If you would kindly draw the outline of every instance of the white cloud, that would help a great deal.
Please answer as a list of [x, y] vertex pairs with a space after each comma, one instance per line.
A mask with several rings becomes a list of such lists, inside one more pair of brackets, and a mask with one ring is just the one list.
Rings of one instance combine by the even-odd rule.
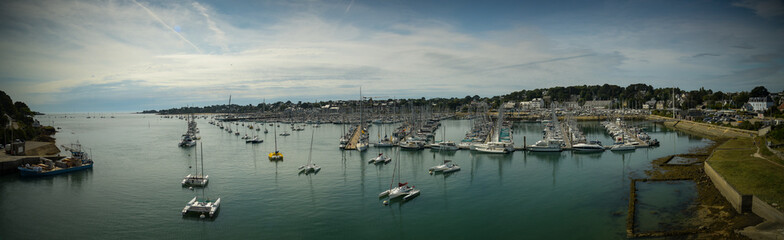
[[[732, 81], [736, 77], [771, 79], [782, 74], [773, 70], [744, 72], [738, 61], [782, 50], [781, 43], [770, 37], [783, 34], [731, 22], [704, 23], [660, 20], [632, 23], [638, 29], [601, 28], [588, 34], [576, 35], [546, 33], [537, 27], [521, 24], [517, 28], [467, 33], [442, 20], [417, 19], [376, 27], [325, 16], [316, 11], [290, 12], [271, 22], [258, 21], [249, 26], [232, 24], [235, 17], [224, 15], [211, 6], [196, 2], [170, 2], [156, 3], [112, 1], [96, 2], [65, 1], [38, 3], [18, 2], [8, 3], [7, 18], [17, 20], [1, 22], [0, 50], [4, 56], [0, 61], [0, 78], [25, 80], [15, 81], [8, 88], [23, 95], [22, 100], [32, 105], [47, 106], [60, 103], [79, 89], [111, 90], [111, 94], [100, 94], [100, 98], [112, 100], [131, 99], [135, 96], [157, 99], [170, 105], [161, 107], [182, 106], [196, 101], [222, 103], [228, 94], [244, 99], [313, 99], [326, 96], [355, 96], [357, 91], [345, 87], [362, 85], [367, 95], [390, 95], [398, 97], [442, 97], [504, 94], [514, 90], [573, 85], [608, 83], [622, 85], [644, 82], [658, 86], [671, 86], [675, 80], [711, 80]], [[367, 7], [351, 3], [352, 12], [367, 12]], [[691, 57], [702, 53], [714, 53], [720, 56], [696, 59]], [[347, 7], [337, 12], [345, 14], [349, 11]], [[170, 26], [181, 26], [180, 32]]]

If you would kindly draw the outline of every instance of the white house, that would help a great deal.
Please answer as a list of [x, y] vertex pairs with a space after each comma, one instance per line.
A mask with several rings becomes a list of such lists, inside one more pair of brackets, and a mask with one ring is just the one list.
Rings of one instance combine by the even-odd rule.
[[750, 98], [748, 104], [750, 105], [750, 109], [747, 110], [749, 110], [758, 112], [762, 112], [767, 111], [770, 107], [775, 106], [775, 103], [769, 98], [771, 97], [752, 97], [754, 98]]

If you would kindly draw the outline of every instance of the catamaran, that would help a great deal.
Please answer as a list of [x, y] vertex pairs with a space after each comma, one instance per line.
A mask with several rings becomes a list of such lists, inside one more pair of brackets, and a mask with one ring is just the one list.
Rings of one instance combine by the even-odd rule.
[[384, 163], [389, 163], [391, 160], [391, 158], [383, 155], [383, 153], [378, 153], [380, 154], [376, 157], [369, 160], [368, 163], [373, 163], [377, 164]]
[[275, 141], [274, 148], [275, 146], [275, 151], [270, 153], [269, 154], [268, 156], [270, 161], [281, 161], [283, 160], [283, 156], [282, 153], [279, 152], [277, 148], [277, 136], [276, 129], [278, 128], [274, 128], [275, 134], [274, 132], [275, 138], [274, 143]]
[[194, 166], [196, 166], [196, 174], [188, 174], [182, 181], [182, 186], [201, 187], [205, 187], [208, 183], [208, 175], [204, 175], [203, 158], [203, 144], [201, 147], [202, 154], [201, 152], [202, 159], [201, 166], [201, 173], [199, 173], [198, 168], [198, 156], [196, 156], [196, 152], [194, 148], [195, 163]]
[[429, 169], [429, 173], [432, 174], [436, 172], [440, 172], [447, 173], [451, 172], [458, 171], [461, 169], [458, 165], [453, 163], [452, 160], [444, 160], [444, 163], [440, 165], [432, 167]]
[[[408, 182], [400, 183], [400, 161], [398, 160], [395, 165], [395, 167], [393, 171], [393, 175], [392, 182], [390, 185], [390, 189], [384, 191], [379, 194], [379, 198], [388, 197], [390, 199], [394, 199], [402, 196], [404, 201], [412, 199], [416, 197], [420, 194], [420, 190], [417, 189], [413, 186], [408, 186]], [[395, 175], [398, 179], [398, 183], [397, 187], [394, 187]], [[399, 160], [399, 150], [397, 154]]]
[[299, 167], [300, 174], [301, 173], [306, 173], [304, 174], [314, 173], [314, 174], [320, 171], [321, 169], [320, 167], [312, 163], [312, 151], [314, 135], [315, 130], [313, 131], [312, 132], [312, 136], [311, 140], [310, 151], [307, 164]]

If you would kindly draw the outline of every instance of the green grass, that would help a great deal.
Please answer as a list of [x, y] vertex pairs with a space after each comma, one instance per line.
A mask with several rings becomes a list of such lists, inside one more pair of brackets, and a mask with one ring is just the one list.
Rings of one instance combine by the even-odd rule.
[[[708, 161], [714, 169], [726, 179], [732, 186], [743, 194], [752, 194], [769, 203], [773, 203], [784, 204], [784, 168], [775, 165], [765, 160], [751, 156], [757, 151], [750, 139], [732, 139], [719, 146]], [[731, 148], [754, 148], [749, 150], [731, 149]], [[766, 155], [761, 151], [761, 155]]]

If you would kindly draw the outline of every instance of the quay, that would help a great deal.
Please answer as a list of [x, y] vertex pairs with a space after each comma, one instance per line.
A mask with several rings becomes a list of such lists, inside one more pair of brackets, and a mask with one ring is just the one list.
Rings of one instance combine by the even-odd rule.
[[25, 146], [24, 155], [19, 156], [9, 155], [5, 153], [0, 153], [0, 175], [14, 174], [18, 171], [17, 167], [27, 164], [34, 164], [39, 162], [39, 159], [43, 157], [55, 160], [58, 160], [64, 157], [58, 155], [60, 151], [53, 143], [44, 142], [26, 141]]
[[361, 134], [362, 128], [361, 130], [361, 125], [358, 125], [355, 129], [353, 134], [345, 148], [345, 150], [356, 150]]

